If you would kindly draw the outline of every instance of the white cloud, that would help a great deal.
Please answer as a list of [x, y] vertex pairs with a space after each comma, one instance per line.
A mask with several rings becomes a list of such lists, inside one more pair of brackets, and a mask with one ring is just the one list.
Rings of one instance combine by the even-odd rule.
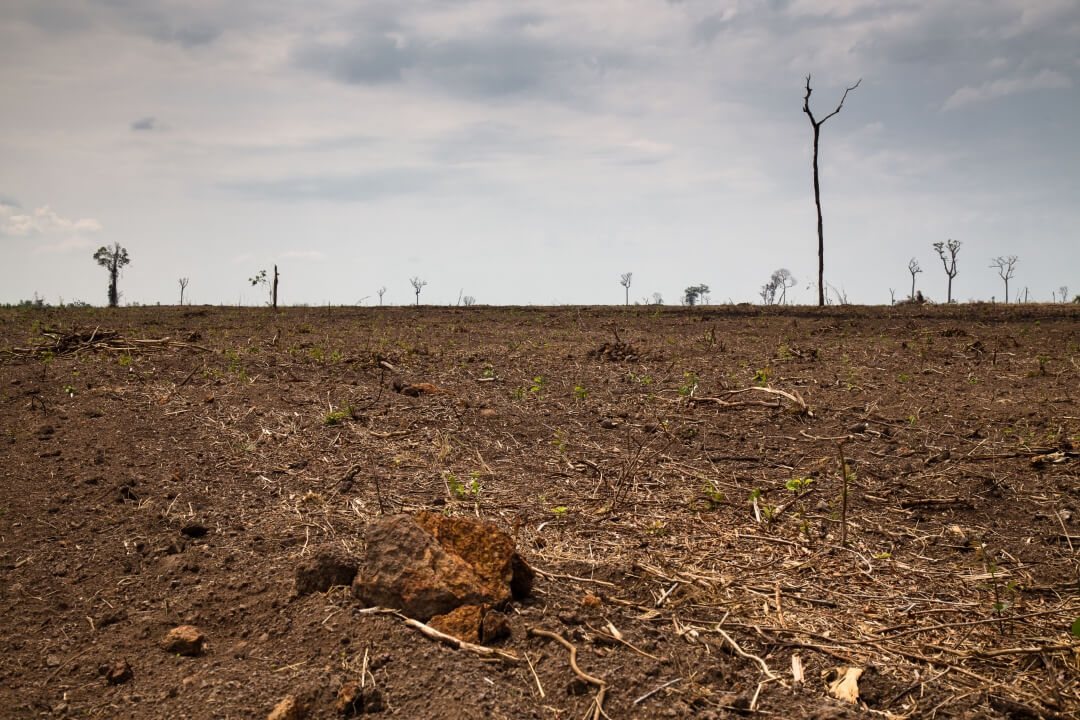
[[1068, 76], [1054, 70], [1044, 69], [1033, 77], [1019, 77], [1001, 78], [984, 83], [977, 87], [966, 86], [957, 90], [947, 99], [942, 108], [945, 111], [954, 110], [970, 104], [984, 102], [1019, 93], [1042, 89], [1059, 89], [1070, 88], [1074, 85]]
[[91, 218], [72, 220], [60, 216], [46, 204], [29, 213], [24, 213], [21, 209], [11, 205], [0, 204], [0, 235], [22, 237], [35, 235], [93, 233], [101, 231], [102, 225], [98, 220]]

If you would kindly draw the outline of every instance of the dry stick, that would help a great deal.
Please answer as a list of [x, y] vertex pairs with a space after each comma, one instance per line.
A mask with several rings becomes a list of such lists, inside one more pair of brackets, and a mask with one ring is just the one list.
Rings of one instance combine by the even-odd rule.
[[846, 523], [848, 495], [848, 472], [846, 463], [843, 452], [843, 441], [837, 443], [842, 475], [842, 498], [841, 521], [841, 540], [840, 545], [846, 547], [846, 541], [847, 527]]
[[641, 703], [658, 692], [676, 683], [680, 682], [683, 678], [678, 677], [659, 686], [634, 700], [632, 704], [637, 705]]
[[545, 693], [539, 678], [531, 661], [527, 652], [523, 652], [529, 668], [532, 673], [538, 689], [541, 698], [545, 698]]
[[435, 629], [426, 624], [409, 617], [397, 610], [383, 607], [373, 607], [360, 610], [359, 614], [388, 614], [397, 617], [427, 636], [431, 638], [447, 644], [457, 649], [467, 650], [483, 657], [494, 657], [509, 663], [517, 663], [521, 660], [513, 653], [464, 641]]
[[771, 680], [777, 681], [782, 685], [786, 686], [780, 678], [771, 672], [764, 660], [758, 656], [746, 652], [723, 630], [718, 627], [715, 630], [730, 644], [737, 654], [744, 658], [753, 660], [759, 665], [766, 676]]
[[603, 711], [602, 706], [607, 687], [605, 682], [583, 672], [578, 666], [576, 660], [577, 651], [575, 646], [556, 633], [538, 628], [528, 627], [527, 634], [545, 637], [557, 641], [570, 651], [570, 666], [580, 680], [598, 687], [599, 689], [594, 701], [595, 706], [592, 716], [594, 720], [598, 720]]

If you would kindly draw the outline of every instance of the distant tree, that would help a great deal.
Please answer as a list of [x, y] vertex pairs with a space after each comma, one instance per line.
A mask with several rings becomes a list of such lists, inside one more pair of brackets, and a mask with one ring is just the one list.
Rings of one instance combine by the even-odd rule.
[[248, 277], [247, 282], [252, 284], [252, 288], [262, 284], [268, 288], [270, 295], [270, 300], [267, 304], [271, 304], [274, 310], [278, 309], [278, 266], [273, 266], [273, 283], [268, 279], [266, 270], [259, 270], [254, 277]]
[[896, 302], [895, 297], [895, 289], [891, 288], [889, 288], [890, 298], [890, 305], [895, 305]]
[[824, 260], [823, 224], [820, 197], [820, 191], [818, 161], [818, 155], [820, 128], [827, 120], [840, 112], [849, 92], [860, 86], [861, 79], [852, 86], [846, 88], [841, 100], [836, 109], [820, 120], [815, 119], [814, 115], [809, 106], [809, 102], [812, 91], [810, 84], [810, 74], [806, 78], [804, 102], [803, 110], [809, 118], [813, 131], [813, 170], [814, 194], [817, 213], [818, 251], [819, 258], [818, 287], [819, 306], [825, 306], [825, 285], [823, 277]]
[[1004, 281], [1005, 289], [1005, 298], [1004, 302], [1007, 304], [1009, 300], [1008, 284], [1010, 279], [1014, 276], [1014, 269], [1019, 257], [1013, 255], [1008, 256], [1000, 256], [993, 258], [991, 263], [990, 268], [998, 270], [999, 276]]
[[620, 284], [625, 288], [625, 292], [626, 296], [625, 303], [628, 307], [629, 303], [629, 289], [631, 285], [632, 277], [633, 273], [631, 272], [621, 274]]
[[377, 294], [379, 298], [379, 305], [382, 306], [383, 304], [383, 297], [387, 289], [384, 285], [377, 290]]
[[771, 305], [775, 303], [777, 287], [776, 283], [774, 279], [770, 279], [766, 284], [764, 284], [759, 292], [760, 298], [761, 296], [764, 305]]
[[790, 271], [784, 268], [780, 268], [773, 273], [771, 280], [776, 286], [780, 296], [778, 300], [779, 304], [786, 304], [786, 290], [793, 287], [797, 284], [796, 278], [792, 275]]
[[179, 278], [180, 294], [180, 305], [183, 305], [184, 292], [189, 283], [189, 278], [185, 277]]
[[662, 294], [658, 292], [654, 292], [652, 298], [652, 305], [664, 305]]
[[123, 267], [129, 264], [130, 260], [127, 250], [119, 245], [119, 243], [114, 243], [111, 247], [102, 246], [94, 253], [93, 257], [99, 265], [105, 268], [109, 274], [108, 297], [109, 307], [117, 307], [119, 299], [118, 284], [118, 278]]
[[474, 305], [476, 301], [475, 297], [469, 295], [463, 296], [463, 303], [466, 307], [470, 307]]
[[908, 269], [912, 277], [912, 283], [911, 292], [908, 299], [913, 299], [915, 296], [915, 290], [916, 274], [923, 272], [916, 258], [913, 257], [909, 260]]
[[409, 280], [414, 290], [416, 298], [416, 305], [419, 306], [419, 296], [422, 289], [428, 283], [417, 276], [415, 276]]
[[1060, 299], [1060, 303], [1064, 303], [1068, 302], [1068, 286], [1064, 285], [1058, 288], [1058, 296]]
[[[952, 280], [957, 275], [956, 258], [962, 243], [961, 241], [950, 239], [946, 242], [936, 242], [932, 245], [938, 253], [943, 265], [948, 278], [947, 293], [947, 303], [952, 303], [951, 288]], [[946, 250], [949, 254], [946, 258]]]
[[702, 284], [690, 286], [684, 290], [683, 301], [684, 305], [692, 306], [708, 303], [710, 289], [708, 285]]

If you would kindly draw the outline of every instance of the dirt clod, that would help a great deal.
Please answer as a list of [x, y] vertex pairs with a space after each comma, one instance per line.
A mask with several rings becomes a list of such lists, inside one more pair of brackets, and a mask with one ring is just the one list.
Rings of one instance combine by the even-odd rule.
[[342, 685], [338, 693], [337, 700], [335, 707], [338, 713], [346, 717], [350, 717], [362, 714], [369, 714], [381, 712], [385, 707], [381, 691], [377, 688], [370, 686], [361, 687], [360, 682], [350, 681]]
[[168, 652], [186, 656], [196, 656], [202, 653], [206, 639], [204, 634], [197, 627], [190, 625], [182, 625], [174, 628], [167, 633], [161, 641], [162, 648]]
[[133, 678], [133, 671], [126, 658], [115, 662], [105, 668], [104, 676], [107, 682], [112, 685], [122, 684], [127, 682]]
[[293, 695], [287, 695], [279, 701], [268, 715], [266, 720], [302, 720], [306, 717], [308, 708], [306, 704]]

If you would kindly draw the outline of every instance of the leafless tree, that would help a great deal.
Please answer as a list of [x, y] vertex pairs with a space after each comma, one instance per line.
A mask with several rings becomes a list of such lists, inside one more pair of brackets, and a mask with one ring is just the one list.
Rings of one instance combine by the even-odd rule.
[[895, 300], [895, 289], [891, 288], [889, 288], [890, 298], [890, 305], [895, 305], [896, 301]]
[[466, 307], [470, 307], [474, 305], [476, 301], [475, 297], [467, 295], [463, 297], [463, 302]]
[[118, 284], [118, 278], [122, 268], [130, 262], [127, 250], [115, 242], [112, 247], [102, 246], [94, 253], [93, 257], [101, 267], [105, 267], [109, 274], [108, 299], [109, 307], [117, 307], [119, 299]]
[[786, 304], [786, 290], [793, 287], [797, 284], [796, 278], [792, 275], [790, 271], [785, 268], [780, 268], [773, 273], [771, 280], [775, 283], [780, 294], [778, 301], [779, 304]]
[[[932, 245], [938, 253], [943, 265], [948, 278], [947, 293], [947, 303], [952, 303], [951, 288], [952, 280], [957, 275], [956, 258], [962, 242], [957, 240], [950, 239], [946, 242], [936, 242]], [[946, 258], [946, 250], [949, 254]]]
[[183, 305], [184, 292], [189, 283], [189, 278], [183, 277], [179, 278], [180, 294], [180, 305]]
[[923, 272], [916, 258], [913, 257], [909, 260], [908, 269], [912, 277], [912, 281], [911, 292], [908, 299], [913, 299], [915, 296], [915, 289], [916, 275]]
[[424, 286], [428, 283], [417, 276], [415, 276], [409, 280], [414, 290], [416, 298], [416, 305], [419, 306], [419, 296], [421, 291]]
[[620, 284], [625, 288], [626, 295], [626, 299], [625, 303], [628, 307], [629, 303], [629, 289], [631, 284], [632, 278], [633, 273], [631, 272], [621, 274]]
[[387, 289], [384, 285], [377, 290], [377, 294], [379, 298], [379, 305], [382, 306], [383, 304], [383, 297]]
[[764, 305], [771, 305], [775, 303], [777, 287], [775, 280], [770, 279], [770, 281], [763, 285], [759, 293]]
[[1005, 289], [1005, 298], [1004, 302], [1007, 304], [1009, 300], [1008, 285], [1009, 281], [1014, 275], [1014, 270], [1018, 257], [1014, 255], [1008, 256], [1000, 256], [993, 258], [990, 267], [998, 270], [999, 276], [1004, 281]]
[[1064, 285], [1058, 288], [1058, 294], [1061, 303], [1066, 303], [1068, 296], [1068, 286]]
[[818, 157], [820, 130], [821, 126], [829, 119], [840, 112], [849, 92], [860, 86], [861, 78], [852, 86], [846, 88], [841, 100], [836, 109], [818, 121], [809, 106], [810, 97], [812, 92], [810, 84], [811, 77], [808, 73], [806, 80], [803, 110], [809, 118], [813, 131], [813, 170], [814, 192], [817, 216], [818, 249], [819, 261], [818, 284], [819, 306], [825, 306], [825, 285], [823, 277], [824, 259], [823, 223], [820, 198], [819, 170]]
[[654, 292], [652, 298], [652, 304], [657, 305], [664, 305], [662, 294], [658, 292]]

